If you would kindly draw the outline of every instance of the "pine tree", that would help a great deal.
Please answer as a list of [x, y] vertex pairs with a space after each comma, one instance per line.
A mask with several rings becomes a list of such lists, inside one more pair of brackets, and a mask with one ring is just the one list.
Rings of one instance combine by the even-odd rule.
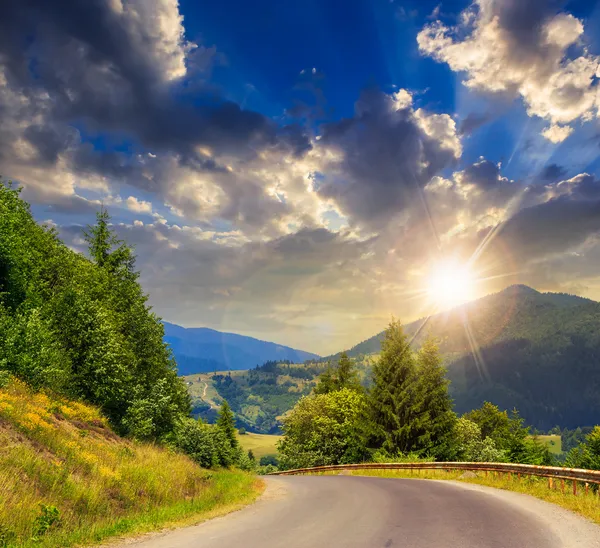
[[347, 388], [360, 391], [362, 390], [354, 362], [348, 356], [346, 352], [342, 352], [338, 362], [337, 371], [337, 381], [338, 389]]
[[379, 361], [373, 366], [373, 387], [369, 395], [372, 418], [373, 442], [391, 454], [411, 452], [417, 445], [417, 435], [413, 423], [416, 414], [415, 405], [416, 394], [415, 377], [416, 368], [413, 351], [399, 321], [393, 320], [386, 330]]
[[119, 239], [110, 227], [110, 216], [106, 208], [102, 207], [96, 215], [96, 225], [92, 226], [88, 225], [87, 229], [84, 233], [85, 240], [88, 242], [90, 256], [97, 265], [104, 268], [112, 274], [122, 278], [127, 278], [133, 280], [139, 276], [134, 270], [135, 262], [135, 258], [131, 249], [125, 242]]
[[324, 372], [319, 375], [317, 385], [315, 386], [314, 393], [317, 394], [327, 394], [335, 390], [335, 381], [332, 369], [331, 370], [331, 365], [328, 361], [327, 368]]
[[319, 381], [314, 391], [315, 394], [326, 394], [346, 388], [361, 392], [363, 390], [358, 377], [354, 362], [348, 356], [346, 352], [342, 352], [339, 359], [336, 367], [332, 369], [328, 363], [328, 369], [319, 376]]
[[446, 372], [437, 345], [432, 339], [428, 337], [423, 344], [417, 356], [417, 368], [416, 399], [415, 403], [416, 415], [414, 422], [415, 428], [418, 432], [418, 446], [416, 450], [424, 456], [429, 456], [439, 460], [453, 460], [456, 456], [456, 449], [453, 439], [453, 431], [456, 421], [456, 416], [453, 410], [453, 403], [448, 393], [449, 382], [446, 377]]
[[221, 430], [231, 445], [232, 449], [236, 450], [238, 447], [238, 441], [236, 433], [235, 422], [234, 416], [230, 406], [226, 400], [224, 400], [221, 406], [216, 424]]

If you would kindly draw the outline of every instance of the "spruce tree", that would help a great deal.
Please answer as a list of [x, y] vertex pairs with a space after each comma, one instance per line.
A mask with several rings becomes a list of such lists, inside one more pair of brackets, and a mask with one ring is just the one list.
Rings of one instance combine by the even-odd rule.
[[432, 457], [438, 460], [453, 460], [456, 456], [456, 449], [453, 439], [453, 432], [456, 422], [456, 416], [453, 410], [453, 403], [448, 393], [449, 382], [446, 376], [446, 370], [442, 363], [438, 348], [434, 340], [428, 337], [423, 344], [417, 356], [417, 375], [415, 408], [416, 412], [414, 423], [418, 436], [416, 450], [424, 456]]
[[338, 389], [347, 388], [360, 391], [362, 390], [354, 362], [348, 356], [346, 352], [342, 352], [338, 362], [337, 371], [337, 381]]
[[346, 388], [361, 392], [363, 389], [360, 383], [354, 362], [348, 356], [346, 352], [342, 352], [339, 359], [336, 367], [332, 369], [328, 363], [328, 369], [319, 376], [319, 381], [314, 391], [315, 394], [326, 394]]
[[234, 415], [226, 399], [223, 402], [221, 406], [216, 424], [221, 430], [229, 442], [232, 449], [236, 450], [239, 446], [236, 432]]
[[327, 368], [324, 372], [319, 375], [317, 385], [315, 386], [314, 393], [317, 394], [327, 394], [335, 390], [335, 381], [332, 369], [331, 370], [331, 365], [328, 361]]
[[416, 368], [414, 356], [407, 338], [399, 321], [393, 319], [385, 333], [379, 360], [373, 367], [373, 386], [369, 396], [371, 411], [373, 443], [392, 454], [411, 452], [417, 445], [417, 435], [413, 423], [416, 414], [415, 403], [416, 398], [415, 373]]
[[89, 254], [93, 261], [99, 266], [106, 269], [110, 273], [118, 277], [133, 280], [137, 279], [138, 275], [134, 270], [135, 262], [135, 257], [130, 247], [123, 241], [119, 239], [110, 227], [110, 216], [106, 208], [102, 207], [96, 215], [96, 224], [92, 226], [88, 225], [87, 230], [84, 231], [84, 237], [89, 246]]

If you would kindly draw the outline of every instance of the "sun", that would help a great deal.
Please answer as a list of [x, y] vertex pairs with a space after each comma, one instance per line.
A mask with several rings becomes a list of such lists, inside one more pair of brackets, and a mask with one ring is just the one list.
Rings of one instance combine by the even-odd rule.
[[426, 291], [430, 300], [440, 308], [450, 308], [474, 299], [474, 291], [475, 277], [473, 273], [467, 265], [463, 265], [453, 261], [445, 261], [435, 265], [427, 281], [427, 286]]

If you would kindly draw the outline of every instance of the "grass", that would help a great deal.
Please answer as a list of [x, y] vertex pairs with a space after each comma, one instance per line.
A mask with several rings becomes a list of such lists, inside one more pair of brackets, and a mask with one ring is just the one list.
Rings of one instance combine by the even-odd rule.
[[547, 446], [549, 450], [552, 454], [559, 455], [562, 453], [562, 444], [560, 435], [537, 435], [536, 439]]
[[284, 436], [263, 434], [248, 433], [239, 436], [239, 441], [244, 450], [252, 450], [252, 451], [257, 459], [267, 455], [277, 455], [277, 442]]
[[[0, 520], [0, 546], [64, 547], [97, 543], [110, 537], [152, 531], [171, 524], [191, 523], [233, 510], [256, 499], [263, 485], [252, 476], [243, 472], [226, 470], [210, 471], [202, 469], [185, 456], [154, 445], [137, 443], [117, 437], [96, 408], [49, 394], [32, 392], [24, 383], [12, 380], [0, 390]], [[54, 521], [54, 508], [58, 510], [60, 520]]]
[[504, 474], [495, 475], [490, 471], [486, 477], [482, 472], [475, 477], [463, 477], [464, 471], [424, 470], [417, 471], [393, 470], [362, 470], [360, 471], [345, 472], [353, 475], [400, 478], [451, 480], [477, 484], [526, 494], [557, 505], [577, 513], [595, 522], [600, 524], [600, 497], [590, 489], [586, 495], [583, 484], [578, 483], [578, 496], [573, 495], [571, 482], [565, 480], [565, 492], [561, 492], [561, 485], [559, 480], [555, 480], [552, 490], [548, 485], [548, 479], [522, 476], [520, 480], [514, 475], [510, 478]]

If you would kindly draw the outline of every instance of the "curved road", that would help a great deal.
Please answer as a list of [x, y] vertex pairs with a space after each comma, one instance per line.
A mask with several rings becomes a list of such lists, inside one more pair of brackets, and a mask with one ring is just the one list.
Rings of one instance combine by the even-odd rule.
[[600, 527], [561, 508], [524, 495], [468, 484], [440, 481], [347, 476], [296, 477], [267, 478], [267, 490], [259, 502], [238, 512], [191, 527], [144, 538], [132, 544], [138, 548], [392, 548], [600, 548]]

